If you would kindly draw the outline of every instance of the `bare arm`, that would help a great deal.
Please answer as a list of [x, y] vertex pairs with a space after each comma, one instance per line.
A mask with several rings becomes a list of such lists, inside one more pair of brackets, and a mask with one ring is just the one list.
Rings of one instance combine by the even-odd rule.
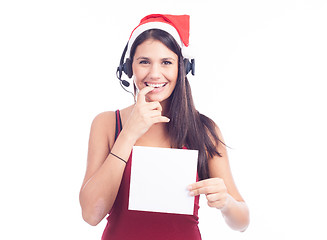
[[[223, 216], [226, 222], [232, 229], [240, 231], [245, 231], [249, 224], [249, 211], [247, 206], [239, 192], [233, 179], [231, 171], [227, 154], [226, 148], [223, 144], [219, 144], [218, 151], [221, 153], [222, 157], [217, 156], [213, 158], [208, 161], [210, 176], [210, 178], [190, 185], [191, 195], [205, 194], [210, 207], [220, 209]], [[221, 140], [223, 139], [221, 133], [217, 127], [217, 133]]]
[[[90, 134], [87, 171], [84, 179], [80, 193], [80, 202], [82, 209], [82, 214], [85, 221], [92, 225], [97, 225], [106, 215], [110, 210], [116, 198], [124, 170], [126, 164], [122, 161], [111, 155], [108, 155], [110, 150], [109, 148], [110, 144], [105, 130], [109, 124], [108, 117], [104, 114], [100, 114], [93, 121]], [[122, 158], [127, 160], [134, 144], [133, 140], [131, 139], [122, 131], [112, 148], [111, 151]]]
[[141, 137], [153, 124], [161, 122], [168, 122], [169, 119], [161, 115], [162, 108], [158, 102], [145, 102], [145, 95], [154, 88], [146, 87], [139, 92], [138, 100], [133, 110], [116, 141], [110, 150], [111, 144], [108, 139], [114, 125], [115, 119], [113, 113], [107, 113], [99, 114], [93, 121], [91, 128], [89, 144], [87, 169], [80, 193], [80, 203], [82, 210], [83, 219], [91, 225], [97, 225], [106, 215], [112, 207], [116, 198], [126, 164], [122, 161], [109, 153], [111, 152], [127, 161], [131, 152], [133, 146], [139, 137]]

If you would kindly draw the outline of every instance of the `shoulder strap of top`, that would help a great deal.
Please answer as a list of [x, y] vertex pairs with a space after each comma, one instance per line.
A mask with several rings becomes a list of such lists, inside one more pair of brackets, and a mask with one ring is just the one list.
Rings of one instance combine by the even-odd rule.
[[116, 119], [116, 123], [115, 136], [115, 140], [116, 140], [118, 136], [122, 129], [122, 124], [120, 115], [120, 111], [118, 110], [116, 110], [115, 113]]

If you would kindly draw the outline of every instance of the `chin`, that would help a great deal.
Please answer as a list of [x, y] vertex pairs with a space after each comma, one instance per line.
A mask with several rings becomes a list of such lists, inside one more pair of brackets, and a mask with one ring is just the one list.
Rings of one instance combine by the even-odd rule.
[[167, 100], [167, 98], [155, 97], [149, 97], [146, 99], [150, 102], [155, 102], [155, 101], [159, 102], [163, 102], [163, 101]]
[[148, 94], [147, 97], [148, 101], [154, 102], [155, 101], [160, 102], [160, 103], [165, 101], [170, 98], [170, 95], [167, 95], [163, 96], [160, 94], [161, 95], [157, 94], [159, 95], [155, 94]]

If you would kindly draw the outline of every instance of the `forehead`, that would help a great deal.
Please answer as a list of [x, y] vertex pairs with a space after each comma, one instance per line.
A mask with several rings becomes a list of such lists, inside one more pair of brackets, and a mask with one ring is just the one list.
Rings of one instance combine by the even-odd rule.
[[159, 40], [152, 39], [148, 39], [144, 41], [144, 42], [137, 46], [134, 57], [138, 56], [151, 57], [156, 58], [154, 57], [164, 58], [168, 57], [173, 58], [178, 58], [178, 56]]

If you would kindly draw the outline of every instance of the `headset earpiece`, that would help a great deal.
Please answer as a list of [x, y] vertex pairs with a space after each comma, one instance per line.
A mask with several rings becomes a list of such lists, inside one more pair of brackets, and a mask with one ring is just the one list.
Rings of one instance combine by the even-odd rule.
[[189, 59], [185, 58], [184, 60], [184, 64], [185, 72], [186, 76], [191, 70], [192, 75], [196, 74], [195, 73], [195, 60], [193, 59], [192, 58], [190, 63]]
[[[131, 78], [133, 74], [132, 71], [132, 67], [131, 60], [128, 58], [124, 64], [125, 55], [127, 50], [128, 44], [127, 44], [124, 49], [123, 53], [121, 57], [119, 65], [117, 68], [116, 75], [118, 79], [119, 79], [121, 84], [126, 87], [129, 87], [130, 83], [128, 81], [121, 79], [123, 71], [129, 78]], [[123, 89], [129, 92], [130, 91], [126, 90], [123, 86]]]
[[117, 68], [117, 73], [116, 71], [117, 78], [121, 81], [122, 81], [121, 77], [123, 72], [130, 78], [131, 78], [133, 74], [132, 69], [132, 62], [130, 58], [127, 58], [125, 62], [126, 63], [124, 63], [126, 51], [127, 51], [128, 43], [125, 47], [120, 60], [119, 66]]
[[129, 59], [128, 57], [123, 65], [122, 69], [126, 75], [130, 78], [133, 76], [132, 66], [132, 62], [130, 58]]

